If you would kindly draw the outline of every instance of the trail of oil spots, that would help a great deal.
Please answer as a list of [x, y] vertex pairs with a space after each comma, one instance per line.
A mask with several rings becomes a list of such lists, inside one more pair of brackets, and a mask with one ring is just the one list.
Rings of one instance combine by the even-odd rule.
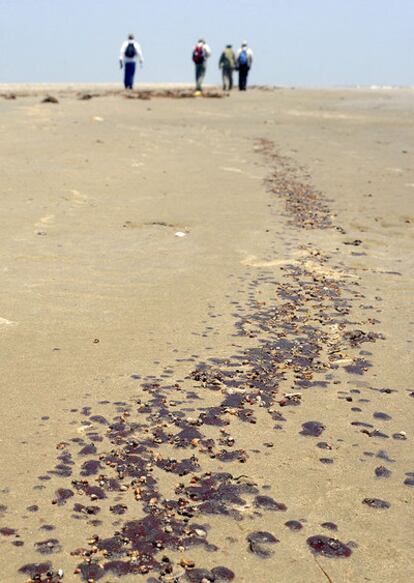
[[[188, 561], [178, 565], [167, 554], [171, 551], [190, 551], [194, 545], [212, 553], [217, 549], [209, 540], [209, 517], [216, 515], [240, 522], [246, 515], [253, 519], [258, 512], [288, 512], [287, 505], [263, 493], [265, 489], [236, 469], [248, 459], [248, 452], [240, 449], [230, 431], [233, 423], [242, 422], [247, 429], [255, 425], [258, 408], [268, 412], [270, 425], [277, 431], [286, 431], [287, 420], [279, 408], [302, 406], [302, 391], [318, 388], [324, 390], [335, 386], [334, 372], [341, 367], [350, 374], [363, 375], [371, 365], [364, 354], [354, 354], [364, 342], [372, 343], [381, 338], [379, 334], [357, 328], [350, 318], [353, 302], [361, 298], [360, 290], [353, 290], [351, 283], [331, 274], [338, 272], [327, 257], [308, 245], [303, 250], [303, 259], [284, 267], [284, 282], [276, 282], [264, 275], [251, 282], [246, 309], [237, 312], [235, 337], [258, 338], [257, 347], [239, 351], [230, 359], [211, 358], [207, 363], [199, 363], [184, 379], [166, 384], [153, 375], [143, 379], [136, 372], [130, 377], [140, 383], [140, 396], [132, 400], [114, 402], [118, 414], [112, 418], [105, 417], [88, 406], [81, 409], [83, 436], [58, 445], [57, 466], [39, 480], [70, 480], [70, 488], [58, 488], [52, 503], [68, 508], [73, 518], [100, 527], [100, 522], [93, 517], [100, 513], [100, 502], [109, 498], [111, 514], [125, 517], [111, 536], [102, 539], [98, 534], [74, 552], [79, 561], [76, 572], [85, 581], [102, 579], [108, 572], [116, 575], [157, 573], [159, 581], [182, 568], [188, 581], [232, 579], [232, 571], [222, 566], [207, 570]], [[327, 205], [319, 193], [294, 180], [294, 172], [281, 166], [273, 184], [277, 195], [285, 185], [293, 192], [287, 207], [297, 226], [308, 228], [331, 228]], [[307, 540], [313, 552], [332, 557], [344, 558], [350, 555], [350, 546], [328, 537], [315, 535]], [[257, 531], [248, 536], [249, 550], [264, 558], [273, 554], [277, 539], [272, 533]], [[301, 437], [319, 437], [328, 427], [319, 420], [302, 423]], [[56, 577], [49, 562], [37, 567], [25, 566], [26, 573], [43, 581]], [[264, 283], [274, 286], [274, 301], [269, 304], [258, 303], [254, 290]], [[145, 516], [138, 520], [129, 520], [129, 503], [139, 503]], [[160, 475], [170, 474], [169, 485], [175, 484], [173, 495], [162, 493]], [[206, 462], [210, 465], [215, 462], [229, 464], [230, 472], [206, 471]], [[40, 548], [58, 548], [60, 542], [55, 538], [37, 542]], [[217, 396], [216, 406], [204, 405], [203, 390]], [[304, 521], [288, 520], [285, 527], [300, 532]], [[295, 389], [280, 398], [280, 386], [287, 382]], [[319, 449], [333, 450], [329, 441], [316, 443]], [[171, 378], [175, 370], [166, 366], [161, 377]], [[361, 391], [354, 389], [343, 401], [350, 402]], [[330, 465], [334, 458], [320, 458], [321, 463]], [[333, 523], [322, 523], [323, 528], [332, 528]], [[194, 364], [196, 356], [187, 359]]]

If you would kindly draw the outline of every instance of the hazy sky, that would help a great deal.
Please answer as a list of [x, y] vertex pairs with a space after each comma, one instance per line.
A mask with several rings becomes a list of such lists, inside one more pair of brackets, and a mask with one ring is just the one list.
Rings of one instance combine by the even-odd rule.
[[237, 47], [246, 38], [256, 54], [251, 76], [251, 83], [282, 85], [326, 85], [385, 84], [414, 85], [414, 0], [203, 0], [11, 0], [0, 0], [0, 82], [120, 82], [118, 63], [119, 48], [127, 33], [134, 32], [143, 49], [145, 64], [137, 79], [146, 82], [187, 82], [193, 80], [193, 65], [190, 58], [193, 45], [199, 36], [205, 37], [213, 52], [208, 68], [207, 83], [216, 83], [220, 80], [217, 65], [222, 47], [230, 41]]

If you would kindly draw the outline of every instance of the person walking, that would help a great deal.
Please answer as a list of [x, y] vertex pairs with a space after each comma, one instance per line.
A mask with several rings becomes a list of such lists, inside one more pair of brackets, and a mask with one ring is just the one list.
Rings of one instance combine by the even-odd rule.
[[236, 57], [231, 44], [227, 44], [225, 48], [220, 57], [219, 64], [219, 68], [222, 69], [223, 87], [223, 91], [232, 90], [233, 84], [233, 72], [236, 67]]
[[205, 77], [206, 71], [207, 60], [211, 54], [211, 49], [206, 43], [204, 39], [199, 39], [193, 51], [192, 55], [192, 59], [195, 65], [196, 94], [202, 93], [202, 85]]
[[252, 50], [248, 46], [247, 41], [244, 41], [238, 51], [236, 61], [237, 59], [237, 66], [239, 74], [239, 91], [246, 91], [248, 74], [252, 65], [253, 61], [253, 54]]
[[133, 89], [134, 79], [136, 68], [136, 64], [137, 58], [142, 68], [143, 62], [144, 61], [141, 47], [135, 40], [133, 34], [129, 34], [127, 40], [123, 43], [121, 47], [119, 61], [121, 70], [124, 69], [124, 85], [125, 89]]

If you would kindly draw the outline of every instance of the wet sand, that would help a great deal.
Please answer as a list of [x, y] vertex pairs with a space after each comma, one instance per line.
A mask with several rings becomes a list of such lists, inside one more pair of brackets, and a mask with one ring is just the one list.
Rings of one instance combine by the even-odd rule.
[[[407, 581], [414, 577], [412, 532], [414, 491], [412, 350], [414, 136], [413, 90], [254, 90], [221, 98], [190, 99], [186, 88], [156, 96], [147, 87], [132, 99], [111, 87], [7, 87], [1, 89], [1, 107], [2, 198], [0, 328], [1, 356], [0, 581], [60, 581], [89, 581], [212, 581], [320, 582]], [[59, 103], [41, 103], [46, 93], [57, 97]]]

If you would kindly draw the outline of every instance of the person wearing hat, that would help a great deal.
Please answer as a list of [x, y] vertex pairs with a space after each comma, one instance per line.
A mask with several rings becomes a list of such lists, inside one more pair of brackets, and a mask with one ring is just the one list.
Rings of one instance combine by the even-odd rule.
[[223, 91], [231, 90], [233, 86], [233, 71], [236, 67], [236, 57], [231, 44], [227, 44], [226, 47], [222, 53], [219, 62], [219, 68], [222, 69], [223, 85]]
[[249, 71], [252, 65], [253, 59], [253, 54], [252, 50], [248, 46], [247, 41], [244, 41], [241, 46], [237, 53], [236, 61], [239, 74], [239, 91], [245, 91], [247, 86], [247, 79]]
[[121, 47], [119, 61], [121, 70], [124, 69], [124, 85], [125, 89], [133, 89], [134, 79], [136, 67], [136, 62], [137, 58], [142, 68], [143, 63], [143, 57], [141, 47], [135, 40], [133, 34], [129, 34], [127, 40], [123, 43]]
[[211, 54], [211, 49], [206, 43], [204, 39], [199, 39], [193, 51], [192, 55], [192, 59], [195, 65], [196, 92], [196, 94], [202, 92], [202, 86], [206, 72], [206, 68], [207, 60]]

